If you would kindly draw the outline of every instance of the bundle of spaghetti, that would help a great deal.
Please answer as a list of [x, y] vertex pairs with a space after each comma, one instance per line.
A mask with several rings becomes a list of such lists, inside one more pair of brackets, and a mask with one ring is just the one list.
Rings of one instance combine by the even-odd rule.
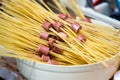
[[[69, 0], [73, 3], [72, 5], [74, 9], [72, 9], [75, 13], [77, 17], [77, 19], [76, 19], [70, 15], [63, 5], [60, 4], [57, 0], [53, 0], [54, 4], [55, 3], [62, 13], [57, 14], [53, 12], [43, 0], [41, 2], [42, 6], [34, 0], [6, 0], [2, 2], [2, 11], [0, 11], [0, 46], [1, 44], [5, 48], [7, 52], [6, 52], [2, 50], [0, 53], [1, 56], [15, 57], [16, 58], [31, 60], [39, 62], [43, 62], [52, 64], [67, 65], [75, 65], [88, 64], [92, 63], [101, 62], [105, 65], [104, 60], [108, 59], [115, 55], [119, 52], [120, 48], [119, 46], [120, 44], [120, 37], [119, 37], [114, 34], [118, 34], [118, 30], [104, 25], [100, 25], [94, 24], [87, 18], [82, 13], [72, 0]], [[11, 54], [7, 53], [8, 51], [12, 53]]]

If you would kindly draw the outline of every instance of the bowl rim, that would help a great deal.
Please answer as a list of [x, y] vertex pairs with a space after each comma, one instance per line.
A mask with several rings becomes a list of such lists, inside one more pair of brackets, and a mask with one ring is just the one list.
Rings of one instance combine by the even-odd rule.
[[[45, 66], [53, 67], [66, 68], [77, 68], [78, 66], [78, 68], [82, 67], [86, 67], [98, 65], [101, 65], [101, 68], [107, 67], [105, 66], [100, 62], [93, 63], [89, 64], [75, 65], [65, 66], [67, 65], [53, 65], [45, 63], [37, 62], [25, 60], [17, 59], [18, 61], [22, 62], [22, 63], [27, 65], [30, 66], [32, 65], [28, 63], [30, 62], [31, 64], [31, 62], [37, 64]], [[113, 56], [110, 58], [108, 58], [104, 60], [102, 60], [108, 64], [108, 65], [114, 62], [117, 57], [120, 57], [118, 54], [120, 53], [117, 53], [117, 54]]]

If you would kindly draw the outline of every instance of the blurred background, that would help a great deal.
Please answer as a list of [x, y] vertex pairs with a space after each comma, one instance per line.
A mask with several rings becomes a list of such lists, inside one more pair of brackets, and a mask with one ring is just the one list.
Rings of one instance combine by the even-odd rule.
[[120, 20], [120, 0], [85, 0], [88, 2], [87, 5], [92, 8], [96, 11], [107, 16], [109, 16], [115, 19]]

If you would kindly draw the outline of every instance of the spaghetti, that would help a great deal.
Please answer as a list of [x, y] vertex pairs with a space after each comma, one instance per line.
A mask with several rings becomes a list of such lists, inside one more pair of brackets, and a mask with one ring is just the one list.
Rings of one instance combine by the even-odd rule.
[[[2, 45], [5, 49], [5, 51], [3, 50], [0, 51], [0, 55], [3, 56], [14, 57], [16, 58], [30, 60], [52, 64], [65, 65], [78, 65], [89, 64], [98, 62], [102, 62], [105, 66], [106, 65], [104, 61], [105, 60], [117, 54], [120, 50], [120, 37], [119, 37], [114, 34], [117, 34], [119, 30], [104, 25], [100, 25], [94, 24], [89, 20], [91, 19], [86, 18], [73, 1], [74, 0], [70, 0], [72, 8], [71, 8], [76, 15], [79, 19], [75, 19], [75, 17], [72, 17], [65, 7], [56, 0], [52, 0], [56, 5], [57, 6], [52, 6], [60, 11], [59, 15], [55, 13], [49, 7], [43, 0], [39, 3], [42, 3], [40, 4], [33, 0], [5, 0], [3, 1], [2, 2], [2, 11], [0, 11], [0, 45]], [[8, 53], [7, 52], [12, 52], [10, 53], [12, 54]], [[53, 5], [49, 3], [51, 6]]]

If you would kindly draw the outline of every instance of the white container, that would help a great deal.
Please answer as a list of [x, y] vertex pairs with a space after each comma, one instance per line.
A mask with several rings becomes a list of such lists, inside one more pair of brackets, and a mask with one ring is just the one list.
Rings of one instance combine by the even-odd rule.
[[109, 80], [117, 70], [119, 65], [119, 58], [120, 57], [116, 56], [114, 57], [107, 62], [109, 65], [108, 67], [104, 67], [101, 63], [91, 64], [86, 65], [74, 66], [61, 66], [53, 65], [45, 64], [34, 62], [23, 60], [17, 60], [18, 67], [20, 71], [25, 78], [27, 78], [27, 80]]
[[[103, 64], [99, 62], [99, 63], [83, 65], [73, 66], [64, 66], [54, 65], [46, 64], [35, 62], [24, 60], [17, 60], [17, 64], [20, 71], [22, 75], [26, 78], [28, 79], [26, 80], [109, 80], [117, 70], [119, 66], [120, 58], [118, 55], [115, 55], [113, 58], [106, 60], [106, 62], [108, 65], [108, 67], [103, 66]], [[91, 21], [94, 22], [97, 24], [101, 24], [101, 23], [105, 25], [107, 25], [107, 24], [93, 20]]]
[[110, 15], [110, 8], [108, 3], [106, 2], [104, 2], [100, 4], [95, 6], [94, 8], [96, 11], [105, 15], [108, 16]]
[[120, 70], [116, 72], [114, 76], [113, 80], [120, 80]]
[[[77, 4], [77, 5], [81, 7], [81, 6], [85, 7], [87, 3], [87, 0], [81, 0], [83, 1], [79, 0], [75, 0], [75, 1]], [[61, 3], [68, 7], [71, 7], [71, 5], [67, 4], [70, 2], [67, 0], [60, 0]]]

